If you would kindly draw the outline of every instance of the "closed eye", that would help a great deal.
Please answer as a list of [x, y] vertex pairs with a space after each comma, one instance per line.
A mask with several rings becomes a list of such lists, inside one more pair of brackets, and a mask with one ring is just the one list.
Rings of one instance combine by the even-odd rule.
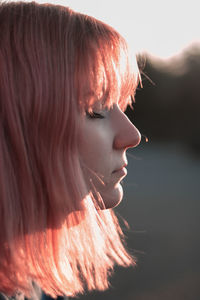
[[102, 114], [94, 112], [95, 111], [91, 112], [86, 111], [86, 114], [88, 118], [93, 119], [104, 119], [105, 118]]

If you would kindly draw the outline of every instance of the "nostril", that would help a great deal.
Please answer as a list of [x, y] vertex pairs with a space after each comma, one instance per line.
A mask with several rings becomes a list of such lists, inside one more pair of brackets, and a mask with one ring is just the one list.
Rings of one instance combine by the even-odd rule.
[[122, 132], [115, 137], [113, 147], [116, 149], [125, 149], [137, 147], [140, 144], [141, 140], [141, 135], [138, 129], [132, 124], [130, 125], [132, 126], [131, 130], [127, 130]]
[[137, 133], [132, 139], [131, 143], [127, 144], [126, 148], [135, 148], [136, 147], [140, 144], [141, 140], [141, 135], [139, 131]]
[[141, 140], [141, 135], [139, 130], [133, 125], [132, 132], [130, 134], [129, 145], [128, 143], [126, 147], [127, 149], [130, 148], [134, 148], [138, 146], [140, 144]]

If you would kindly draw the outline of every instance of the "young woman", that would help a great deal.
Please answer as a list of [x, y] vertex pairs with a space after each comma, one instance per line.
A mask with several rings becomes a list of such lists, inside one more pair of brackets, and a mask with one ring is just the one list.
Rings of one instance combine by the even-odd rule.
[[0, 193], [0, 289], [1, 295], [34, 297], [35, 286], [39, 286], [44, 292], [53, 297], [60, 295], [74, 296], [83, 292], [85, 288], [103, 290], [108, 287], [108, 276], [116, 263], [125, 267], [135, 263], [123, 246], [123, 235], [117, 220], [111, 208], [117, 205], [122, 200], [123, 192], [120, 182], [126, 174], [126, 150], [139, 144], [141, 135], [124, 113], [127, 105], [131, 104], [140, 77], [135, 58], [129, 58], [126, 42], [114, 29], [91, 17], [73, 11], [69, 8], [45, 4], [8, 2], [0, 4]]

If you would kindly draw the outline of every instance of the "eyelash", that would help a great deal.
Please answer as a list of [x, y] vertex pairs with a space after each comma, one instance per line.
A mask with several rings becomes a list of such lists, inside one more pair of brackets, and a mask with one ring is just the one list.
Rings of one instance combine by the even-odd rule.
[[102, 114], [94, 112], [89, 113], [89, 112], [86, 111], [86, 114], [88, 118], [93, 119], [104, 119], [105, 118]]

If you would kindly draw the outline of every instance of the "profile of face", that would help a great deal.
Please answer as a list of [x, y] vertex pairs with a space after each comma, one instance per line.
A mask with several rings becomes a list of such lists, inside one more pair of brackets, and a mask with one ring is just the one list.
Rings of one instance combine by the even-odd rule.
[[100, 195], [103, 201], [100, 205], [101, 208], [112, 208], [119, 204], [123, 197], [123, 189], [121, 183], [122, 179], [126, 176], [127, 172], [126, 167], [128, 163], [126, 155], [127, 148], [136, 147], [140, 142], [141, 136], [137, 128], [132, 123], [121, 109], [116, 102], [111, 109], [101, 109], [101, 104], [97, 103], [93, 108], [91, 113], [87, 112], [82, 120], [79, 138], [79, 151], [85, 175], [91, 190], [96, 196]]

